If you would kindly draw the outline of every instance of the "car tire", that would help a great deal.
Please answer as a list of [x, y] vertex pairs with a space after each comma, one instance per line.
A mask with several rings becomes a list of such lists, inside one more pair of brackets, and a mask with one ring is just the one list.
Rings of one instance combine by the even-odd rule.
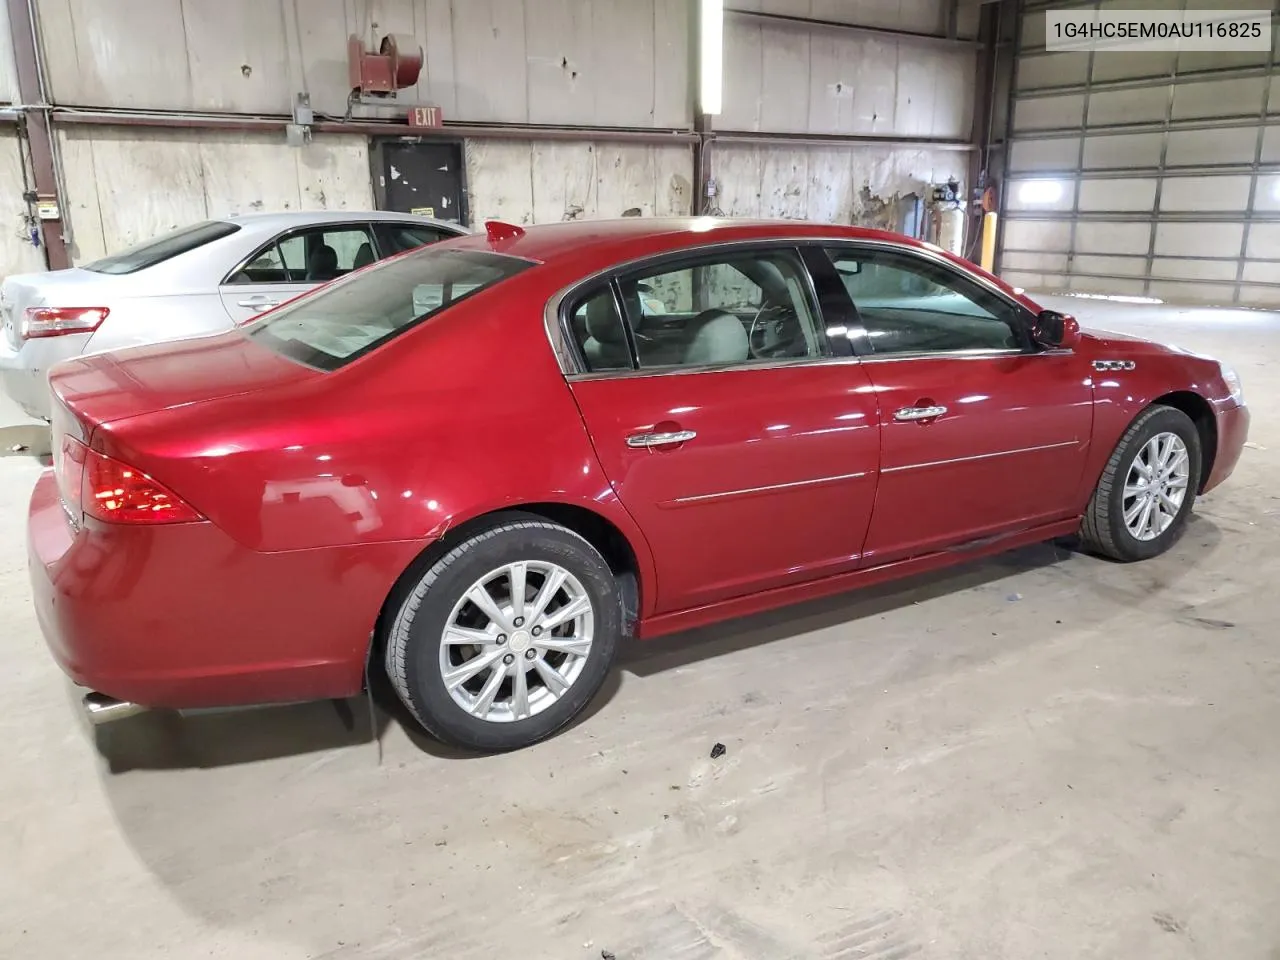
[[[1096, 553], [1121, 562], [1145, 560], [1163, 553], [1177, 541], [1187, 523], [1200, 485], [1202, 464], [1201, 441], [1195, 425], [1185, 413], [1172, 407], [1154, 405], [1143, 411], [1128, 428], [1106, 463], [1083, 519], [1080, 535], [1086, 546]], [[1169, 443], [1170, 464], [1185, 454], [1185, 476], [1169, 478], [1169, 482], [1180, 481], [1183, 493], [1175, 514], [1169, 508], [1169, 501], [1147, 495], [1143, 471], [1151, 468], [1151, 459], [1159, 460], [1158, 453], [1163, 443]], [[1143, 505], [1148, 498], [1154, 501], [1155, 519], [1144, 523]], [[1157, 468], [1155, 478], [1158, 482], [1163, 470]]]
[[[567, 528], [532, 516], [509, 514], [461, 542], [430, 566], [402, 603], [387, 635], [385, 662], [391, 684], [409, 711], [429, 733], [446, 743], [469, 750], [489, 753], [516, 750], [547, 738], [573, 720], [596, 695], [611, 668], [624, 622], [620, 588], [606, 560], [587, 540]], [[523, 565], [525, 623], [517, 628], [513, 564]], [[543, 588], [551, 589], [563, 573], [562, 584], [544, 604], [545, 615], [535, 617]], [[477, 663], [488, 663], [454, 690], [446, 684], [447, 671], [454, 683]], [[557, 616], [584, 606], [590, 609], [567, 624], [551, 625]], [[553, 697], [552, 688], [571, 676], [570, 684]], [[523, 674], [524, 700], [520, 700], [517, 671]], [[490, 617], [472, 598], [500, 616]], [[476, 637], [475, 644], [456, 641]], [[572, 647], [586, 654], [564, 652]]]

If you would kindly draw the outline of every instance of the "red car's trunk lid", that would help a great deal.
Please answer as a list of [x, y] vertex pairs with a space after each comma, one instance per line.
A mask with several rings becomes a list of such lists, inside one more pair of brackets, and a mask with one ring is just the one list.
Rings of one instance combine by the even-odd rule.
[[[183, 405], [222, 398], [306, 380], [324, 374], [287, 359], [259, 345], [238, 331], [211, 337], [165, 343], [78, 358], [55, 367], [49, 378], [55, 400], [54, 431], [55, 456], [62, 434], [78, 433], [87, 444], [95, 426]], [[71, 416], [73, 423], [57, 409], [60, 405]]]

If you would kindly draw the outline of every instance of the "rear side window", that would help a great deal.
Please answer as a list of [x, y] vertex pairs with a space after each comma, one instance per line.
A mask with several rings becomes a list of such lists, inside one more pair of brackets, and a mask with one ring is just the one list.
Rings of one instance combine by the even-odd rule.
[[103, 274], [117, 275], [130, 274], [148, 268], [237, 232], [241, 228], [236, 224], [220, 221], [211, 221], [187, 227], [135, 246], [117, 254], [84, 265], [83, 269]]
[[393, 261], [353, 275], [283, 307], [245, 328], [247, 334], [271, 349], [306, 364], [326, 371], [338, 368], [444, 310], [464, 298], [491, 287], [534, 265], [526, 260], [484, 252], [435, 249]]
[[390, 255], [458, 236], [454, 232], [416, 224], [389, 222], [379, 222], [375, 226], [386, 255]]
[[247, 284], [324, 283], [373, 263], [377, 258], [372, 237], [367, 224], [325, 225], [297, 230], [284, 234], [259, 251], [226, 281], [231, 284]]

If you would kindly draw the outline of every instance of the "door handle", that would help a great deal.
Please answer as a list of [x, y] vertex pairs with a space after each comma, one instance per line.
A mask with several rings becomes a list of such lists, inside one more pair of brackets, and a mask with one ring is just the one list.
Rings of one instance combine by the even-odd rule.
[[933, 419], [943, 415], [948, 411], [946, 406], [934, 405], [936, 406], [905, 407], [896, 411], [893, 418], [898, 421], [917, 421]]
[[281, 301], [263, 296], [258, 296], [238, 301], [237, 305], [241, 307], [255, 310], [261, 312], [278, 305]]
[[695, 438], [697, 432], [690, 430], [644, 433], [632, 435], [626, 438], [626, 445], [633, 448], [651, 448], [679, 444]]

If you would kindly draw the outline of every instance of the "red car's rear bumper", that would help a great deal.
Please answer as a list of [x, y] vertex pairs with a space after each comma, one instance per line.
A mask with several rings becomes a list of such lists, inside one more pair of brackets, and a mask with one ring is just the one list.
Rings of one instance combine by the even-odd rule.
[[1217, 418], [1218, 442], [1216, 456], [1209, 476], [1203, 485], [1202, 492], [1208, 492], [1222, 483], [1231, 475], [1239, 460], [1248, 435], [1250, 416], [1248, 409], [1242, 405], [1219, 411]]
[[45, 471], [32, 494], [28, 521], [29, 567], [37, 616], [56, 661], [74, 681], [112, 697], [152, 707], [190, 708], [295, 701], [352, 695], [360, 690], [367, 644], [403, 546], [333, 548], [268, 554], [245, 549], [208, 522], [147, 527], [101, 523], [87, 518], [79, 530], [74, 530], [60, 501], [52, 471]]

